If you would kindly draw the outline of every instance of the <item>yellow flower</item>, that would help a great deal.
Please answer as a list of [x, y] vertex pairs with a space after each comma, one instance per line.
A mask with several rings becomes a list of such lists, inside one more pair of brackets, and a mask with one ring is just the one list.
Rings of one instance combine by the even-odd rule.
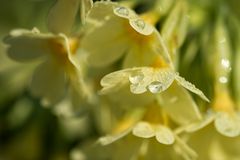
[[[238, 160], [240, 155], [239, 154], [239, 149], [240, 139], [239, 137], [231, 138], [224, 136], [215, 130], [214, 125], [210, 125], [200, 130], [190, 134], [189, 134], [183, 136], [187, 139], [187, 142], [191, 148], [192, 147], [198, 154], [198, 159], [201, 160], [207, 160], [205, 159], [212, 160]], [[207, 145], [202, 142], [207, 142]]]
[[[92, 0], [57, 0], [53, 7], [51, 9], [48, 16], [48, 28], [51, 32], [56, 34], [58, 33], [62, 33], [67, 34], [71, 33], [72, 27], [74, 25], [77, 13], [78, 13], [80, 7], [80, 11], [81, 19], [82, 23], [85, 23], [85, 20], [87, 12], [90, 10], [93, 4]], [[64, 17], [64, 21], [63, 19]]]
[[43, 97], [44, 103], [54, 103], [61, 99], [65, 92], [66, 91], [67, 75], [66, 73], [70, 73], [70, 77], [74, 79], [73, 75], [77, 74], [77, 70], [79, 67], [76, 60], [74, 60], [74, 54], [71, 53], [76, 51], [76, 44], [74, 40], [70, 41], [65, 35], [61, 34], [57, 35], [49, 34], [41, 34], [36, 28], [31, 31], [23, 30], [13, 30], [10, 34], [5, 40], [5, 43], [9, 45], [8, 52], [9, 57], [17, 61], [24, 62], [40, 60], [42, 62], [39, 66], [35, 71], [32, 79], [30, 87], [31, 91], [35, 96], [39, 97]]
[[107, 93], [115, 90], [120, 88], [125, 85], [130, 84], [130, 89], [132, 93], [136, 94], [140, 94], [149, 91], [152, 93], [157, 94], [155, 93], [160, 93], [168, 89], [172, 84], [175, 81], [179, 84], [185, 88], [198, 95], [203, 99], [207, 101], [209, 101], [203, 93], [192, 84], [183, 78], [177, 73], [173, 70], [169, 68], [164, 68], [142, 67], [137, 67], [135, 68], [130, 68], [114, 72], [109, 74], [102, 78], [101, 83], [102, 87], [104, 88], [100, 91], [103, 93]]
[[[23, 62], [34, 61], [38, 60], [42, 63], [38, 66], [33, 75], [30, 86], [30, 89], [33, 95], [37, 97], [41, 97], [44, 105], [49, 105], [58, 102], [65, 95], [67, 90], [66, 86], [69, 80], [71, 89], [73, 89], [75, 93], [80, 93], [85, 96], [90, 96], [90, 90], [85, 86], [82, 75], [82, 71], [80, 64], [85, 54], [79, 46], [79, 35], [66, 37], [68, 36], [65, 35], [71, 31], [79, 6], [80, 0], [73, 0], [67, 1], [59, 0], [50, 11], [48, 19], [49, 25], [49, 30], [53, 32], [44, 34], [35, 28], [31, 31], [20, 29], [13, 30], [5, 39], [5, 43], [9, 45], [7, 52], [8, 52], [9, 57], [17, 61]], [[67, 16], [67, 20], [62, 23], [62, 17]], [[64, 13], [64, 16], [61, 14]]]
[[211, 69], [213, 70], [214, 80], [214, 96], [211, 104], [210, 105], [211, 108], [206, 115], [203, 121], [197, 122], [188, 127], [187, 131], [193, 132], [204, 127], [212, 122], [213, 122], [215, 127], [218, 132], [225, 136], [230, 137], [235, 137], [240, 135], [240, 116], [239, 109], [236, 102], [232, 98], [230, 89], [229, 82], [231, 70], [231, 53], [228, 34], [227, 30], [223, 23], [222, 19], [219, 19], [216, 24], [215, 28], [215, 32], [213, 35], [214, 38], [213, 43], [213, 51], [212, 49], [214, 59], [213, 68], [211, 63]]
[[127, 7], [121, 6], [116, 3], [108, 2], [96, 2], [93, 6], [86, 19], [87, 23], [94, 26], [83, 39], [82, 45], [84, 49], [90, 53], [88, 60], [91, 65], [97, 67], [106, 66], [111, 64], [119, 59], [126, 53], [126, 57], [124, 58], [123, 63], [124, 68], [129, 67], [140, 66], [147, 65], [145, 66], [154, 65], [155, 61], [161, 59], [164, 63], [161, 65], [169, 65], [170, 61], [167, 49], [166, 48], [158, 31], [151, 25], [147, 23], [142, 19], [133, 11]]

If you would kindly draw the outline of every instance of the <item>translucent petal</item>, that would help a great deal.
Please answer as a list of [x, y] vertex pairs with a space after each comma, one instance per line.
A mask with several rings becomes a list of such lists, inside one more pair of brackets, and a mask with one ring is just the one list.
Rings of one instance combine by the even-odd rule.
[[40, 57], [45, 56], [51, 52], [51, 48], [50, 48], [48, 43], [53, 39], [54, 39], [58, 38], [51, 35], [45, 34], [41, 34], [35, 29], [31, 31], [23, 30], [13, 30], [10, 34], [9, 36], [4, 39], [4, 42], [9, 45], [7, 52], [10, 58], [11, 58], [18, 61], [28, 61], [36, 59]]
[[127, 130], [118, 134], [114, 135], [110, 135], [103, 137], [99, 138], [98, 142], [102, 144], [103, 145], [107, 145], [112, 143], [120, 139], [126, 135], [131, 131], [131, 128]]
[[217, 130], [222, 134], [228, 137], [235, 137], [240, 135], [240, 117], [238, 115], [229, 113], [222, 112], [218, 112], [216, 116], [215, 122], [214, 124]]
[[129, 23], [133, 28], [134, 29], [139, 33], [147, 36], [148, 35], [152, 34], [154, 30], [154, 27], [147, 23], [143, 20], [137, 17], [138, 18], [133, 18], [129, 20]]
[[173, 70], [166, 68], [160, 68], [156, 73], [154, 77], [154, 79], [162, 84], [162, 86], [160, 92], [164, 91], [164, 90], [168, 89], [173, 82], [175, 78], [176, 74]]
[[[123, 61], [123, 67], [125, 68], [134, 67], [151, 66], [155, 63], [156, 59], [160, 58], [158, 52], [155, 52], [154, 48], [152, 47], [155, 47], [151, 44], [146, 43], [146, 45], [131, 46], [128, 51], [126, 56], [125, 57]], [[145, 36], [142, 35], [143, 40], [149, 41], [150, 36], [153, 37], [152, 35], [148, 36], [149, 37]], [[151, 43], [156, 43], [154, 42], [148, 42]]]
[[64, 34], [60, 34], [58, 35], [62, 38], [62, 42], [61, 42], [63, 46], [67, 53], [66, 52], [69, 62], [70, 60], [71, 64], [80, 71], [81, 69], [81, 62], [83, 62], [85, 57], [85, 62], [86, 60], [86, 51], [84, 50], [80, 47], [78, 49], [74, 50], [76, 52], [72, 53], [71, 48], [71, 47], [75, 47], [74, 48], [78, 45], [78, 41], [76, 39], [75, 42], [72, 42], [74, 46], [71, 46], [71, 41], [75, 41], [73, 40], [72, 40], [65, 35]]
[[82, 46], [89, 54], [88, 60], [91, 65], [96, 67], [100, 67], [109, 65], [119, 59], [124, 53], [128, 48], [129, 44], [129, 42], [124, 35], [124, 33], [122, 23], [118, 18], [113, 18], [115, 19], [111, 19], [105, 23], [101, 26], [96, 28], [82, 39]]
[[114, 16], [113, 11], [113, 10], [116, 5], [116, 3], [107, 1], [98, 1], [94, 3], [91, 9], [87, 15], [86, 22], [90, 24], [93, 24], [98, 25], [103, 23], [101, 22], [103, 22], [107, 19], [109, 19], [106, 17], [110, 17], [109, 18], [113, 16]]
[[48, 27], [51, 32], [56, 33], [63, 33], [67, 34], [70, 33], [71, 30], [74, 23], [77, 12], [79, 8], [80, 3], [79, 5], [80, 0], [57, 0], [56, 4], [52, 7], [49, 13], [48, 18]]
[[103, 88], [101, 91], [102, 94], [106, 94], [106, 93], [115, 91], [115, 90], [120, 88], [124, 86], [124, 85], [128, 83], [128, 81], [129, 73], [130, 69], [125, 69], [127, 70], [122, 70], [114, 72], [111, 73], [107, 75], [102, 78], [100, 83]]
[[58, 101], [62, 98], [66, 90], [66, 78], [63, 69], [53, 62], [51, 61], [46, 61], [37, 68], [33, 75], [31, 83], [30, 88], [31, 91], [34, 96], [42, 98], [44, 104], [46, 105], [50, 105], [57, 102]]
[[155, 135], [155, 131], [151, 124], [150, 124], [147, 122], [140, 122], [138, 123], [137, 123], [135, 127], [134, 127], [132, 131], [133, 135], [138, 136], [136, 137], [148, 138], [153, 137]]
[[141, 94], [147, 91], [146, 87], [138, 84], [131, 84], [130, 87], [130, 91], [133, 93], [137, 94]]
[[82, 23], [85, 24], [87, 13], [89, 12], [93, 5], [93, 1], [91, 0], [80, 0], [80, 14]]
[[169, 115], [176, 123], [184, 125], [201, 119], [201, 115], [196, 104], [192, 98], [186, 90], [181, 86], [174, 82], [166, 91], [161, 93], [158, 100], [161, 106]]
[[154, 34], [151, 35], [154, 35], [154, 39], [157, 39], [153, 41], [155, 42], [150, 45], [152, 45], [151, 49], [152, 48], [154, 52], [159, 54], [160, 57], [161, 55], [161, 61], [162, 61], [166, 64], [163, 64], [173, 68], [174, 67], [173, 64], [172, 60], [170, 56], [169, 49], [167, 46], [166, 42], [163, 39], [159, 33], [155, 28], [154, 30]]
[[202, 99], [208, 102], [209, 102], [209, 99], [204, 95], [202, 91], [195, 87], [196, 86], [191, 83], [187, 81], [182, 77], [178, 75], [176, 75], [176, 79], [178, 83], [179, 83], [184, 87], [194, 93], [201, 97]]
[[168, 128], [164, 126], [157, 126], [156, 131], [156, 135], [155, 135], [158, 142], [164, 144], [169, 145], [174, 143], [175, 139], [173, 132]]

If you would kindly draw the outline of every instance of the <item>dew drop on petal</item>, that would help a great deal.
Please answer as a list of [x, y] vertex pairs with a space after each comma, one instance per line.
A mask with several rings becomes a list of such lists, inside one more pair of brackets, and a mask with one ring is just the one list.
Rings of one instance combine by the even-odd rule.
[[144, 76], [142, 73], [132, 73], [129, 77], [129, 81], [133, 84], [137, 84], [141, 82], [143, 80]]
[[163, 84], [162, 83], [158, 81], [153, 81], [155, 82], [150, 83], [148, 86], [149, 91], [153, 93], [158, 93], [162, 91], [163, 89]]
[[142, 30], [145, 28], [145, 22], [144, 21], [140, 19], [136, 19], [134, 22], [135, 26]]
[[219, 78], [219, 82], [224, 84], [228, 82], [228, 78], [224, 76], [222, 76]]
[[122, 6], [115, 8], [115, 12], [116, 12], [121, 15], [124, 16], [128, 16], [129, 14], [129, 10], [126, 8]]

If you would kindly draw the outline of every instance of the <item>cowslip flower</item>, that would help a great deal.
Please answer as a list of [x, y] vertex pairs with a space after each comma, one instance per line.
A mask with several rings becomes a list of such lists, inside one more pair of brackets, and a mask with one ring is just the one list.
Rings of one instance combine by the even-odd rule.
[[[172, 130], [171, 124], [172, 122], [162, 109], [157, 103], [153, 103], [145, 107], [138, 107], [132, 110], [129, 110], [127, 114], [114, 126], [112, 131], [106, 136], [102, 137], [97, 141], [101, 144], [105, 146], [106, 145], [114, 146], [114, 144], [118, 146], [119, 143], [125, 143], [129, 142], [124, 140], [129, 138], [126, 137], [132, 137], [132, 135], [140, 138], [134, 138], [139, 144], [147, 142], [150, 143], [146, 146], [147, 153], [142, 155], [135, 155], [138, 156], [142, 156], [148, 159], [148, 157], [155, 157], [148, 154], [148, 152], [151, 152], [155, 150], [154, 148], [163, 148], [170, 149], [167, 151], [175, 152], [180, 151], [182, 155], [189, 157], [196, 157], [196, 154], [178, 135], [180, 132]], [[114, 149], [113, 152], [118, 153]], [[136, 149], [138, 148], [133, 147]], [[124, 150], [121, 151], [125, 152]]]
[[148, 139], [142, 139], [137, 137], [130, 134], [120, 140], [110, 144], [106, 146], [103, 146], [99, 144], [94, 145], [88, 144], [82, 145], [77, 148], [74, 149], [72, 153], [73, 160], [75, 160], [74, 157], [83, 157], [86, 159], [97, 159], [101, 160], [110, 159], [114, 160], [127, 159], [143, 159], [147, 160], [158, 159], [177, 159], [175, 160], [182, 159], [188, 160], [191, 159], [196, 159], [197, 155], [195, 151], [190, 148], [186, 143], [179, 138], [178, 138], [176, 143], [171, 146], [160, 144], [156, 141], [155, 140], [150, 138]]
[[[33, 95], [37, 97], [41, 97], [44, 104], [47, 105], [53, 104], [59, 101], [63, 96], [67, 90], [66, 86], [69, 80], [71, 88], [75, 91], [82, 92], [84, 93], [82, 94], [89, 95], [89, 91], [84, 84], [82, 72], [80, 65], [81, 60], [78, 59], [84, 54], [79, 45], [79, 36], [69, 36], [65, 35], [71, 30], [76, 14], [77, 9], [79, 8], [74, 5], [80, 3], [79, 0], [65, 1], [59, 0], [50, 12], [48, 22], [49, 20], [49, 29], [54, 33], [42, 33], [36, 28], [30, 31], [22, 29], [18, 29], [11, 31], [9, 35], [5, 39], [5, 43], [9, 45], [7, 52], [10, 58], [20, 62], [36, 61], [42, 62], [37, 68], [34, 73], [31, 80], [30, 89]], [[62, 9], [70, 10], [66, 16], [68, 17], [69, 23], [65, 23], [64, 25], [58, 25], [59, 19], [61, 17]]]
[[[82, 45], [85, 50], [89, 52], [88, 60], [91, 65], [97, 67], [101, 67], [110, 65], [118, 60], [126, 53], [123, 63], [124, 68], [144, 65], [148, 66], [154, 64], [156, 60], [164, 59], [164, 62], [170, 63], [170, 58], [167, 50], [158, 31], [151, 25], [147, 23], [141, 18], [132, 10], [128, 8], [112, 2], [96, 2], [93, 6], [86, 19], [86, 24], [95, 26], [83, 37]], [[164, 63], [161, 65], [170, 65]]]
[[[231, 138], [225, 136], [221, 134], [215, 129], [214, 125], [210, 125], [202, 129], [190, 134], [183, 135], [183, 137], [187, 139], [187, 141], [188, 145], [198, 153], [198, 158], [196, 159], [203, 160], [207, 160], [205, 159], [214, 160], [235, 160], [239, 159], [240, 154], [239, 153], [240, 138], [239, 137]], [[208, 145], [202, 142], [204, 141], [208, 143]]]
[[212, 55], [214, 58], [214, 62], [210, 65], [214, 64], [212, 68], [212, 72], [214, 76], [214, 96], [212, 102], [210, 104], [210, 108], [203, 121], [197, 122], [187, 128], [187, 131], [193, 132], [204, 127], [212, 122], [213, 122], [215, 127], [218, 132], [225, 136], [230, 137], [236, 137], [240, 135], [240, 118], [239, 107], [232, 97], [229, 84], [230, 78], [230, 74], [232, 69], [231, 66], [231, 51], [229, 42], [229, 38], [227, 28], [224, 26], [223, 19], [218, 19], [215, 28], [215, 32], [213, 35], [214, 38], [213, 43]]
[[121, 87], [125, 85], [130, 85], [130, 89], [132, 93], [137, 94], [141, 94], [148, 91], [155, 94], [160, 93], [168, 89], [172, 84], [172, 83], [176, 81], [179, 84], [185, 88], [198, 95], [203, 99], [207, 101], [209, 101], [203, 93], [192, 84], [183, 78], [171, 68], [165, 68], [143, 67], [134, 67], [136, 68], [131, 68], [125, 69], [111, 73], [102, 78], [101, 83], [102, 87], [104, 88], [100, 91], [103, 93], [108, 93]]

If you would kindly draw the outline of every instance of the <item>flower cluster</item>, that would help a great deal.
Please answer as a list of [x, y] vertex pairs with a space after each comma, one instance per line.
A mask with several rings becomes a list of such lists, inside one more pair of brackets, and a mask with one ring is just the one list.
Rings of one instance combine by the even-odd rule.
[[[235, 18], [228, 19], [229, 12], [220, 9], [212, 12], [219, 15], [209, 18], [204, 13], [204, 8], [198, 7], [196, 3], [189, 0], [159, 0], [147, 2], [137, 1], [122, 1], [118, 2], [83, 0], [58, 0], [48, 13], [48, 33], [42, 33], [36, 27], [31, 30], [21, 29], [12, 30], [3, 42], [7, 45], [7, 54], [11, 59], [23, 63], [34, 63], [35, 71], [31, 74], [29, 89], [31, 95], [39, 100], [42, 106], [48, 107], [59, 117], [75, 118], [92, 115], [93, 120], [87, 120], [86, 125], [94, 124], [97, 133], [88, 133], [90, 138], [80, 141], [80, 145], [71, 151], [71, 159], [123, 159], [144, 159], [148, 160], [159, 159], [182, 159], [189, 160], [200, 159], [204, 160], [229, 159], [239, 159], [238, 144], [240, 133], [240, 92], [239, 79], [240, 49], [238, 43], [240, 39], [240, 22]], [[139, 12], [137, 7], [144, 3], [147, 9]], [[234, 30], [236, 34], [232, 36], [230, 29]], [[80, 17], [77, 15], [80, 10]]]

